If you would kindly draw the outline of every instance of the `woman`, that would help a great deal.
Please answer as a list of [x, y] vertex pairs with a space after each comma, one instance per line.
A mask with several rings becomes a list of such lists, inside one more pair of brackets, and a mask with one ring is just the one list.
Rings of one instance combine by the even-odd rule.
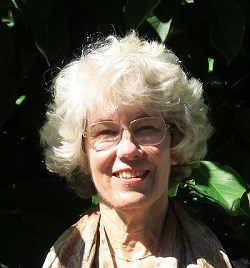
[[67, 178], [69, 182], [82, 197], [88, 198], [97, 193], [100, 205], [89, 211], [73, 226], [62, 235], [52, 248], [46, 259], [43, 267], [189, 267], [231, 267], [227, 256], [214, 234], [204, 226], [190, 218], [176, 203], [167, 197], [168, 188], [189, 175], [191, 169], [190, 164], [199, 161], [206, 152], [206, 142], [211, 133], [212, 129], [207, 119], [207, 108], [202, 97], [202, 86], [196, 79], [188, 79], [181, 67], [178, 58], [161, 44], [140, 39], [134, 32], [122, 38], [111, 36], [94, 44], [83, 51], [82, 56], [61, 70], [54, 83], [54, 98], [47, 115], [47, 121], [41, 131], [42, 141], [45, 147], [46, 163], [49, 170]]

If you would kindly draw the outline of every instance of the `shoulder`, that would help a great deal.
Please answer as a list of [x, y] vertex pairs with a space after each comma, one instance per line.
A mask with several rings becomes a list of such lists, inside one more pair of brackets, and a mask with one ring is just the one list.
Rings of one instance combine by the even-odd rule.
[[229, 268], [232, 267], [229, 260], [227, 255], [224, 249], [216, 235], [205, 225], [197, 220], [189, 216], [183, 208], [179, 204], [172, 200], [171, 205], [173, 209], [177, 219], [181, 234], [182, 238], [184, 242], [186, 253], [190, 253], [195, 259], [196, 263], [200, 266], [197, 267], [208, 267], [203, 264], [209, 264], [213, 267]]
[[96, 241], [97, 233], [99, 224], [100, 216], [99, 207], [94, 208], [86, 212], [80, 220], [65, 231], [54, 244], [49, 252], [43, 265], [43, 268], [52, 267], [67, 267], [73, 265], [72, 267], [82, 267], [77, 265], [77, 263], [81, 263], [85, 258], [88, 262], [91, 252], [94, 248]]

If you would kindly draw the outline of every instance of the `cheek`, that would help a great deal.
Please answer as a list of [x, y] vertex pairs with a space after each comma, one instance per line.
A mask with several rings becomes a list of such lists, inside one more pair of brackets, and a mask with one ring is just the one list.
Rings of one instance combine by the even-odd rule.
[[90, 171], [93, 177], [104, 175], [112, 175], [112, 171], [111, 173], [112, 168], [113, 158], [111, 154], [106, 152], [96, 152], [91, 149], [89, 151], [89, 155], [88, 155]]
[[88, 169], [88, 173], [91, 174], [92, 177], [96, 177], [96, 174], [100, 174], [103, 169], [104, 169], [103, 165], [105, 164], [105, 158], [103, 157], [101, 152], [98, 152], [98, 153], [91, 148], [89, 144], [87, 139], [86, 138], [83, 142], [83, 150], [86, 154], [86, 162]]
[[169, 145], [164, 143], [156, 147], [148, 148], [147, 152], [146, 153], [150, 162], [153, 163], [157, 170], [162, 170], [169, 167], [172, 162], [170, 156], [170, 152]]

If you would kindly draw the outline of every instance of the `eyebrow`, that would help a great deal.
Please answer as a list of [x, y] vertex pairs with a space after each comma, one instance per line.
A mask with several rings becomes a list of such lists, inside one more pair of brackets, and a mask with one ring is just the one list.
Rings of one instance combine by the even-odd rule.
[[[134, 118], [136, 119], [148, 117], [153, 117], [153, 116], [147, 113], [142, 113], [144, 114], [139, 114]], [[133, 120], [134, 120], [134, 119], [133, 118]]]
[[91, 122], [87, 125], [95, 124], [96, 123], [109, 122], [116, 122], [114, 120], [110, 119], [99, 119], [96, 121]]

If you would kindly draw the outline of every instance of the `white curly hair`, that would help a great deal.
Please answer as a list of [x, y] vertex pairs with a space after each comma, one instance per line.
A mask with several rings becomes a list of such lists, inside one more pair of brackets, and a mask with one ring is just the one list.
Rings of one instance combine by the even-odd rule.
[[172, 158], [176, 159], [178, 164], [172, 167], [170, 178], [170, 184], [172, 185], [189, 176], [192, 168], [191, 164], [196, 163], [203, 158], [207, 151], [207, 140], [213, 131], [207, 117], [208, 108], [204, 102], [202, 84], [194, 78], [189, 79], [183, 70], [180, 62], [176, 56], [162, 44], [155, 41], [149, 41], [139, 37], [134, 31], [122, 38], [112, 35], [96, 42], [84, 49], [80, 58], [73, 61], [61, 70], [52, 84], [53, 98], [47, 112], [47, 119], [40, 132], [41, 136], [41, 142], [44, 148], [46, 166], [50, 171], [55, 172], [61, 176], [66, 177], [77, 193], [86, 198], [96, 193], [89, 171], [83, 147], [83, 140], [82, 136], [88, 123], [88, 117], [93, 108], [110, 112], [123, 107], [132, 107], [139, 104], [144, 106], [146, 110], [159, 110], [166, 121], [176, 126], [176, 130], [171, 133], [179, 136], [179, 142], [172, 146], [171, 151]]

